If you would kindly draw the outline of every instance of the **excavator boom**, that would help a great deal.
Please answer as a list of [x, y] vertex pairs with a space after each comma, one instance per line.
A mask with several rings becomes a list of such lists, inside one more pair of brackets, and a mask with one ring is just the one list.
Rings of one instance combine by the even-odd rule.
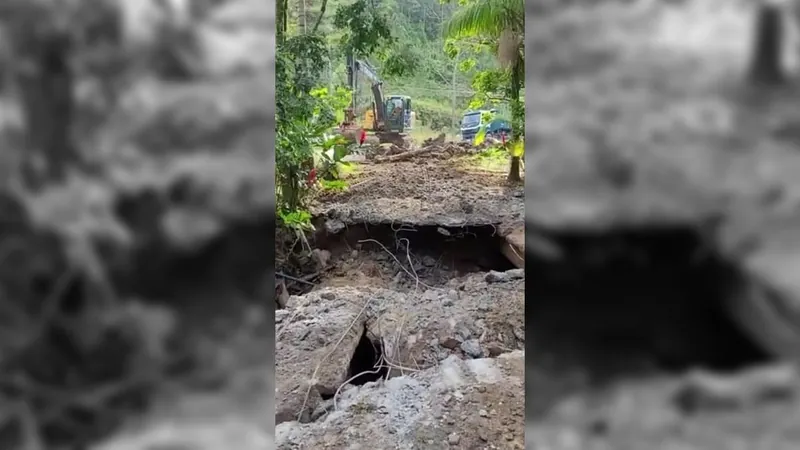
[[385, 125], [386, 117], [386, 113], [384, 104], [385, 100], [382, 90], [382, 82], [379, 77], [376, 69], [371, 66], [368, 62], [356, 59], [351, 55], [347, 55], [348, 75], [348, 83], [350, 88], [353, 92], [350, 109], [354, 114], [356, 108], [357, 74], [361, 73], [369, 79], [372, 83], [371, 89], [374, 101], [374, 110], [376, 125], [376, 129], [382, 129]]

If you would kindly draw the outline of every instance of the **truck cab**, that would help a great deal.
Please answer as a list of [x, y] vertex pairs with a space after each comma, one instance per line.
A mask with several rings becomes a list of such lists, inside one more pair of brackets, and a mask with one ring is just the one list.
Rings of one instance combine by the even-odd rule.
[[471, 111], [463, 114], [460, 124], [460, 134], [463, 141], [472, 142], [480, 129], [481, 121], [481, 111]]
[[483, 122], [483, 114], [489, 111], [483, 110], [472, 110], [464, 113], [460, 123], [460, 134], [463, 141], [473, 142]]

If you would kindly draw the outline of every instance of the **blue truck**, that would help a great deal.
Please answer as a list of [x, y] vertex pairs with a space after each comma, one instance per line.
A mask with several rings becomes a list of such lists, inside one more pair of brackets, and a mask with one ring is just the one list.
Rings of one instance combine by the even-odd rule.
[[476, 110], [472, 111], [468, 111], [464, 113], [460, 122], [460, 133], [462, 140], [472, 142], [480, 129], [482, 121], [482, 114], [488, 111], [480, 110]]
[[510, 136], [511, 132], [511, 127], [509, 122], [495, 117], [497, 109], [490, 109], [488, 110], [471, 110], [464, 113], [460, 123], [460, 133], [462, 141], [473, 142], [477, 134], [484, 125], [488, 126], [487, 135], [499, 137], [502, 135]]

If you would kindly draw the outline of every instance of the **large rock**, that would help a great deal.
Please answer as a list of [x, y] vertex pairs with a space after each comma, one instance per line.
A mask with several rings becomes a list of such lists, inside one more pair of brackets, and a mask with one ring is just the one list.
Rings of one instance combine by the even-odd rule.
[[373, 293], [346, 289], [341, 292], [323, 291], [315, 292], [304, 297], [290, 298], [288, 306], [292, 313], [290, 318], [276, 326], [276, 423], [292, 420], [308, 421], [311, 414], [324, 396], [333, 396], [339, 386], [347, 380], [349, 365], [364, 331], [367, 318], [363, 310], [369, 306]]

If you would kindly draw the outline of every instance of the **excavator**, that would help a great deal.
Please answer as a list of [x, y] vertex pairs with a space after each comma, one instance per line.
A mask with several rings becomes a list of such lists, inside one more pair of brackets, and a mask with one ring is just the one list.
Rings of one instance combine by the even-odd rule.
[[368, 63], [348, 55], [347, 60], [347, 66], [348, 84], [353, 94], [349, 107], [345, 109], [345, 119], [342, 125], [342, 130], [358, 128], [356, 106], [358, 82], [358, 73], [362, 74], [372, 82], [371, 89], [374, 99], [370, 108], [365, 111], [360, 128], [373, 133], [381, 143], [394, 143], [402, 146], [405, 141], [405, 132], [413, 126], [414, 114], [411, 108], [411, 97], [402, 95], [392, 95], [385, 98], [382, 87], [383, 83], [378, 76], [376, 70]]

